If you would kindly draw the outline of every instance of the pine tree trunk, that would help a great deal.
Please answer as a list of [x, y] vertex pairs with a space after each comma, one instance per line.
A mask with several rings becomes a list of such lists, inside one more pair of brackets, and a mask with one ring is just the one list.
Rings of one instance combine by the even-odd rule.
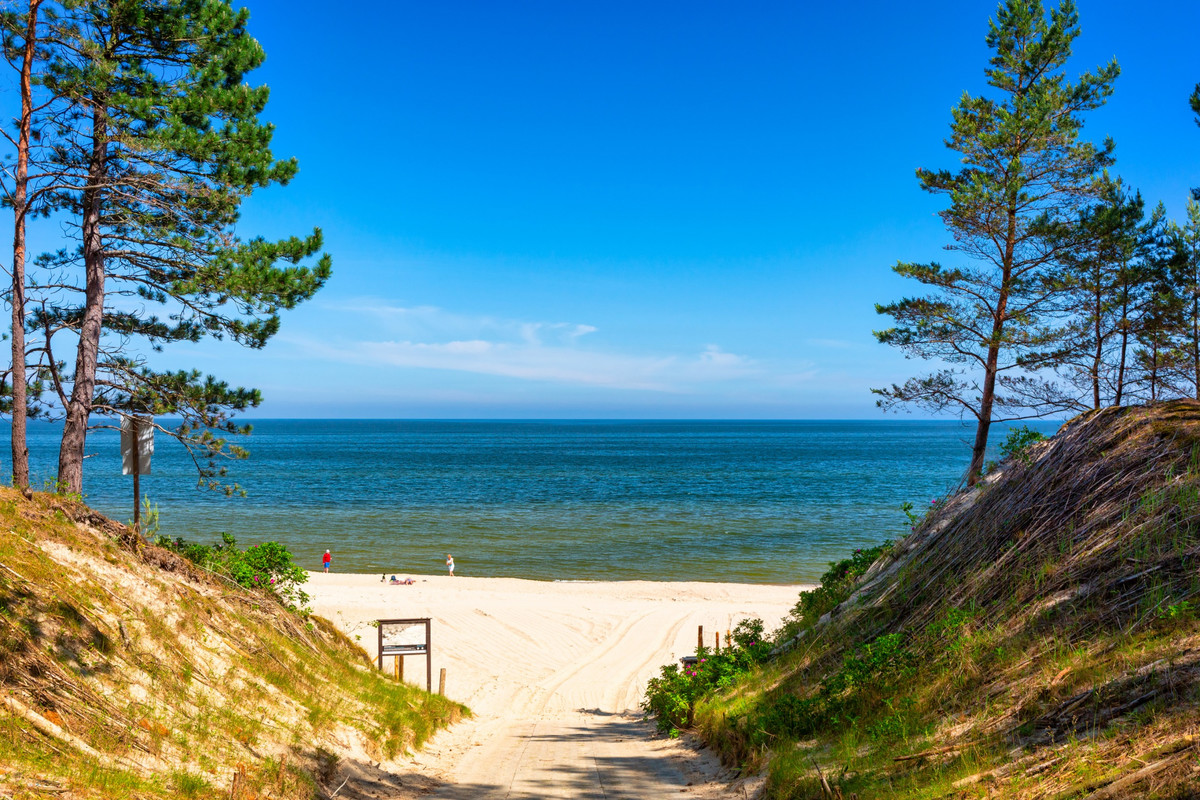
[[1122, 301], [1121, 343], [1114, 404], [1118, 407], [1122, 405], [1126, 366], [1126, 362], [1129, 334], [1128, 305], [1128, 295], [1127, 290]]
[[993, 322], [993, 329], [985, 363], [984, 383], [980, 399], [977, 428], [968, 475], [967, 487], [975, 485], [981, 477], [988, 440], [994, 402], [1000, 344], [1004, 326], [1012, 278], [1012, 266], [1016, 243], [1016, 197], [1010, 197], [1008, 203], [1006, 247], [1004, 252], [1003, 267]]
[[981, 399], [979, 417], [968, 478], [968, 486], [974, 486], [981, 478], [988, 440], [993, 403], [999, 350], [997, 345], [989, 349], [988, 366], [985, 371], [984, 384]]
[[14, 486], [21, 490], [29, 489], [29, 466], [26, 431], [28, 408], [26, 376], [25, 331], [25, 287], [26, 229], [28, 194], [28, 168], [32, 112], [32, 63], [36, 44], [38, 8], [42, 0], [30, 0], [20, 80], [20, 89], [22, 110], [18, 135], [17, 159], [13, 199], [14, 221], [11, 305], [12, 309], [12, 372], [12, 416], [11, 431], [12, 477]]
[[1151, 355], [1152, 356], [1150, 376], [1150, 401], [1152, 405], [1157, 401], [1157, 390], [1159, 366], [1159, 348], [1157, 340], [1153, 343]]
[[88, 425], [95, 389], [99, 344], [104, 313], [105, 267], [100, 223], [103, 200], [103, 188], [106, 172], [107, 138], [107, 109], [102, 99], [94, 98], [91, 161], [88, 172], [88, 184], [82, 195], [82, 221], [83, 251], [86, 281], [84, 310], [80, 328], [72, 392], [68, 404], [60, 449], [58, 475], [60, 490], [73, 493], [82, 493], [82, 468]]
[[1100, 371], [1103, 360], [1103, 346], [1101, 324], [1102, 300], [1100, 286], [1100, 274], [1097, 268], [1095, 281], [1096, 291], [1094, 313], [1094, 327], [1095, 347], [1091, 369], [1093, 397], [1093, 408], [1098, 410], [1101, 406], [1100, 383]]
[[1191, 356], [1195, 393], [1195, 398], [1200, 401], [1200, 275], [1193, 269], [1193, 285], [1192, 289], [1193, 295], [1191, 350]]

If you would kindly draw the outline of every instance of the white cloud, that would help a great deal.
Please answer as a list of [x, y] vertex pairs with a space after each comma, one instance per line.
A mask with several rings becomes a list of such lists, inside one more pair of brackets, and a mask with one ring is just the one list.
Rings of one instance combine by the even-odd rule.
[[725, 352], [717, 345], [710, 343], [700, 355], [700, 359], [702, 363], [709, 364], [720, 367], [725, 367], [729, 368], [746, 366], [748, 363], [744, 357], [734, 354]]
[[396, 367], [452, 370], [540, 381], [665, 391], [673, 390], [668, 374], [673, 358], [660, 359], [581, 350], [570, 347], [546, 345], [536, 342], [494, 342], [474, 340], [437, 343], [405, 341], [371, 341], [354, 343], [351, 358], [366, 363]]
[[411, 307], [399, 306], [379, 302], [367, 299], [339, 302], [323, 302], [322, 307], [329, 310], [384, 317], [393, 317], [429, 315], [441, 313], [441, 309], [434, 306], [415, 306]]
[[858, 345], [850, 341], [835, 339], [810, 338], [805, 340], [805, 344], [815, 347], [835, 349], [849, 349], [854, 348]]
[[[632, 353], [603, 348], [603, 342], [594, 342], [597, 326], [565, 322], [537, 322], [459, 315], [429, 306], [404, 307], [362, 300], [328, 307], [357, 316], [358, 324], [345, 329], [363, 330], [363, 339], [336, 341], [287, 338], [308, 356], [339, 362], [407, 369], [447, 370], [551, 383], [673, 393], [693, 393], [708, 385], [763, 375], [763, 370], [752, 360], [709, 343], [700, 352], [657, 354]], [[369, 317], [379, 324], [363, 324]]]

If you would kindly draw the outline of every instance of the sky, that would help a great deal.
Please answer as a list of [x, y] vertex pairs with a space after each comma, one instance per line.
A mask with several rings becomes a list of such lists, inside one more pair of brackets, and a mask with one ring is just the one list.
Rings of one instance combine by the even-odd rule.
[[[313, 301], [285, 315], [281, 332], [262, 352], [225, 343], [178, 346], [161, 358], [264, 391], [259, 417], [478, 418], [881, 418], [869, 390], [917, 374], [924, 366], [875, 341], [871, 332], [888, 324], [873, 308], [917, 290], [889, 271], [898, 260], [954, 262], [937, 212], [945, 201], [918, 189], [916, 168], [954, 168], [956, 155], [944, 146], [952, 110], [963, 92], [985, 92], [986, 32], [995, 2], [967, 0], [912, 3], [508, 2], [383, 2], [339, 10], [311, 0], [247, 0], [252, 29], [268, 59], [249, 79], [272, 88], [265, 117], [276, 125], [274, 153], [299, 158], [300, 172], [288, 186], [259, 191], [245, 205], [240, 235], [288, 236], [321, 227], [334, 275]], [[1117, 57], [1123, 70], [1109, 105], [1087, 117], [1088, 138], [1115, 138], [1118, 175], [1180, 217], [1189, 186], [1200, 186], [1200, 133], [1186, 100], [1200, 77], [1200, 2], [1079, 0], [1082, 33], [1067, 69], [1071, 77]]]

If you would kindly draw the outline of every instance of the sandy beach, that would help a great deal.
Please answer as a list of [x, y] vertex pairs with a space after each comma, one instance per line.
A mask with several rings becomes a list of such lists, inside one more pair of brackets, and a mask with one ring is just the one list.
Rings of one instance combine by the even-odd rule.
[[[402, 782], [381, 797], [433, 796], [446, 798], [655, 797], [668, 792], [715, 798], [729, 796], [730, 776], [688, 742], [657, 737], [638, 709], [647, 682], [663, 665], [695, 650], [699, 625], [704, 627], [706, 644], [744, 619], [758, 617], [773, 628], [794, 604], [803, 586], [686, 582], [547, 582], [515, 579], [413, 575], [413, 585], [390, 585], [374, 575], [312, 573], [307, 587], [314, 613], [328, 618], [375, 657], [378, 631], [369, 623], [380, 618], [432, 618], [432, 688], [437, 689], [440, 669], [447, 669], [446, 695], [471, 707], [474, 718], [436, 736], [424, 750], [400, 765]], [[426, 683], [425, 656], [406, 658], [405, 679], [420, 686]]]

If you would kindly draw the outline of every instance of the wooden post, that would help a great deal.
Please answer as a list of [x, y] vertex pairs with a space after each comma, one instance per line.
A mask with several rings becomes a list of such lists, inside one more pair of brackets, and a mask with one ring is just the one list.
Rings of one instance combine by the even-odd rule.
[[140, 534], [140, 474], [139, 451], [140, 447], [139, 434], [139, 418], [134, 414], [130, 414], [130, 421], [131, 432], [133, 441], [132, 456], [133, 488], [134, 498], [133, 521], [135, 530]]
[[727, 628], [725, 635], [725, 642], [727, 647], [731, 646], [732, 640], [731, 635], [731, 631]]
[[378, 620], [376, 624], [378, 635], [378, 667], [381, 672], [383, 668], [383, 624]]
[[720, 651], [720, 635], [719, 631], [714, 631], [714, 652], [719, 653]]
[[394, 679], [399, 682], [404, 682], [404, 664], [402, 655], [398, 654], [394, 656]]
[[432, 685], [431, 630], [431, 621], [426, 619], [425, 624], [426, 658], [427, 663], [426, 667], [427, 681], [427, 693], [432, 693]]
[[440, 668], [439, 687], [438, 695], [445, 696], [446, 672], [446, 668]]
[[697, 649], [698, 651], [703, 648], [704, 644], [703, 631], [703, 627], [702, 625], [698, 627], [698, 645]]

